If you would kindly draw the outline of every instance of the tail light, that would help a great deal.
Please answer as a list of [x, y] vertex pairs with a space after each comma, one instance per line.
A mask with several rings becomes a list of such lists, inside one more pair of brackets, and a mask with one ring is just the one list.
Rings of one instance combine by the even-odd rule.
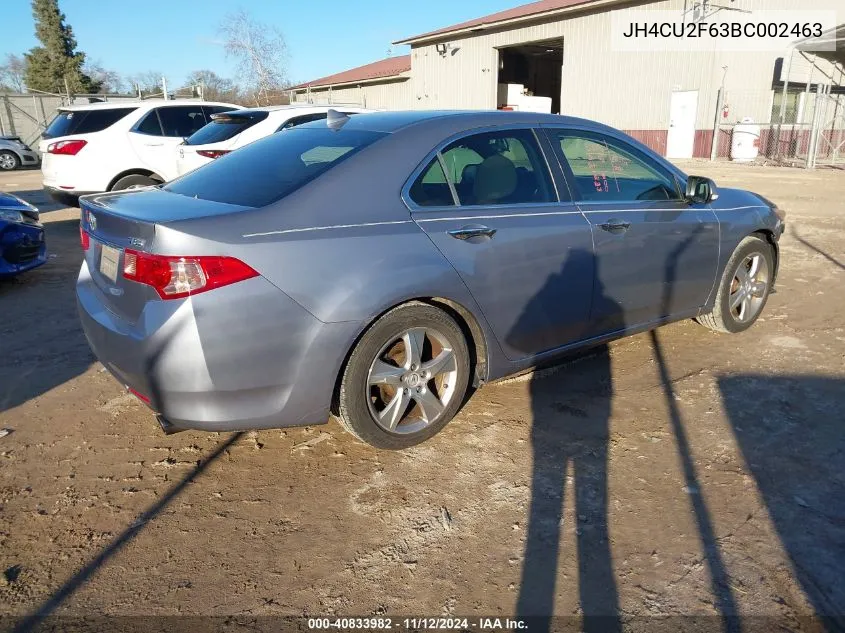
[[81, 225], [80, 225], [79, 229], [80, 233], [80, 238], [81, 244], [83, 251], [87, 251], [90, 246], [90, 237]]
[[229, 153], [232, 150], [196, 150], [197, 154], [204, 157], [214, 159]]
[[128, 249], [125, 251], [123, 274], [124, 278], [153, 287], [162, 299], [174, 299], [196, 294], [258, 276], [257, 272], [241, 261], [232, 257], [216, 256], [204, 256], [186, 257], [154, 255]]
[[56, 155], [69, 155], [74, 156], [87, 145], [87, 141], [83, 140], [67, 140], [65, 141], [61, 141], [50, 144], [47, 148], [48, 153]]

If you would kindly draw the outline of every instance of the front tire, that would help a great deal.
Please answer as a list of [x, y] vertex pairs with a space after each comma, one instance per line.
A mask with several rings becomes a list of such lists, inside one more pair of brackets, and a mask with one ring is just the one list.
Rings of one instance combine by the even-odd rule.
[[737, 247], [726, 265], [718, 290], [714, 306], [710, 313], [699, 316], [696, 320], [701, 324], [715, 331], [726, 333], [739, 333], [751, 327], [762, 312], [770, 293], [774, 277], [774, 255], [771, 245], [756, 235], [752, 235], [743, 239]]
[[5, 171], [11, 171], [20, 167], [21, 163], [20, 159], [14, 152], [3, 150], [5, 151], [0, 151], [0, 170]]
[[462, 405], [469, 381], [470, 358], [466, 340], [459, 325], [442, 310], [421, 302], [412, 302], [394, 308], [378, 319], [362, 337], [351, 354], [341, 380], [338, 396], [339, 419], [348, 431], [363, 441], [378, 448], [403, 449], [427, 440], [441, 430], [454, 416]]

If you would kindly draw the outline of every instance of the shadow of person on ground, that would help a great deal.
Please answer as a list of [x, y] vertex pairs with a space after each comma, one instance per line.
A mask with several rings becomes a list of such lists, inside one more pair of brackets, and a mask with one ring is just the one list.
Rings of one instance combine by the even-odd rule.
[[845, 270], [845, 263], [841, 262], [826, 252], [800, 236], [792, 224], [791, 234], [797, 241], [807, 248], [821, 255], [834, 265], [844, 270]]
[[[535, 372], [530, 383], [533, 422], [531, 432], [533, 459], [531, 494], [523, 568], [516, 613], [521, 617], [532, 617], [532, 630], [549, 630], [554, 609], [563, 524], [564, 493], [569, 469], [574, 483], [579, 594], [584, 631], [620, 631], [618, 594], [612, 566], [607, 519], [607, 476], [609, 421], [613, 392], [611, 361], [607, 345], [602, 345], [581, 354], [578, 362], [552, 370]], [[528, 304], [512, 332], [524, 331], [522, 320], [536, 321], [536, 311], [556, 302], [562, 290], [560, 280], [570, 278], [570, 271], [591, 271], [595, 265], [593, 253], [578, 250], [570, 252], [559, 277], [553, 275]], [[596, 288], [596, 308], [612, 316], [607, 331], [625, 329], [622, 309]]]
[[[842, 425], [845, 408], [845, 380], [839, 377], [813, 375], [799, 376], [791, 375], [779, 376], [743, 374], [719, 377], [718, 382], [725, 409], [747, 468], [753, 476], [771, 522], [792, 565], [793, 571], [821, 626], [831, 633], [845, 632], [845, 579], [842, 571], [845, 566], [845, 436]], [[781, 597], [789, 604], [789, 594]], [[802, 605], [793, 605], [799, 612]]]

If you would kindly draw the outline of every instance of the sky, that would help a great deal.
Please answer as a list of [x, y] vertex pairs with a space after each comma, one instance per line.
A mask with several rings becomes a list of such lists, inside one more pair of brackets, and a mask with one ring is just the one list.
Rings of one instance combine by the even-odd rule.
[[[256, 20], [278, 27], [285, 34], [288, 50], [288, 77], [295, 82], [307, 81], [384, 58], [391, 47], [394, 55], [407, 54], [408, 47], [391, 45], [393, 41], [523, 4], [529, 0], [427, 0], [420, 2], [401, 0], [254, 0], [250, 1], [226, 0], [59, 0], [60, 7], [73, 30], [80, 50], [107, 69], [116, 71], [125, 76], [152, 70], [163, 72], [177, 87], [192, 70], [208, 69], [234, 80], [234, 63], [227, 59], [219, 40], [218, 26], [227, 13], [244, 7]], [[21, 54], [36, 45], [30, 0], [0, 0], [0, 21], [3, 25], [3, 36], [0, 40], [0, 62], [8, 53]]]

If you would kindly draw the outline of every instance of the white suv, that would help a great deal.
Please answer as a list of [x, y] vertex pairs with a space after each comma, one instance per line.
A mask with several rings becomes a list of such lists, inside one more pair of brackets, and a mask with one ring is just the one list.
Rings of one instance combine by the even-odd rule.
[[261, 138], [309, 122], [326, 118], [330, 108], [345, 114], [354, 114], [373, 111], [358, 107], [339, 105], [316, 106], [302, 104], [243, 109], [213, 115], [210, 123], [189, 137], [176, 148], [176, 169], [179, 176], [199, 167], [223, 155]]
[[147, 100], [134, 102], [106, 102], [77, 106], [62, 107], [43, 134], [39, 147], [42, 157], [43, 187], [55, 198], [75, 205], [79, 195], [125, 189], [134, 186], [144, 186], [169, 180], [176, 176], [174, 149], [186, 138], [206, 125], [214, 114], [240, 108], [232, 104], [178, 100]]

